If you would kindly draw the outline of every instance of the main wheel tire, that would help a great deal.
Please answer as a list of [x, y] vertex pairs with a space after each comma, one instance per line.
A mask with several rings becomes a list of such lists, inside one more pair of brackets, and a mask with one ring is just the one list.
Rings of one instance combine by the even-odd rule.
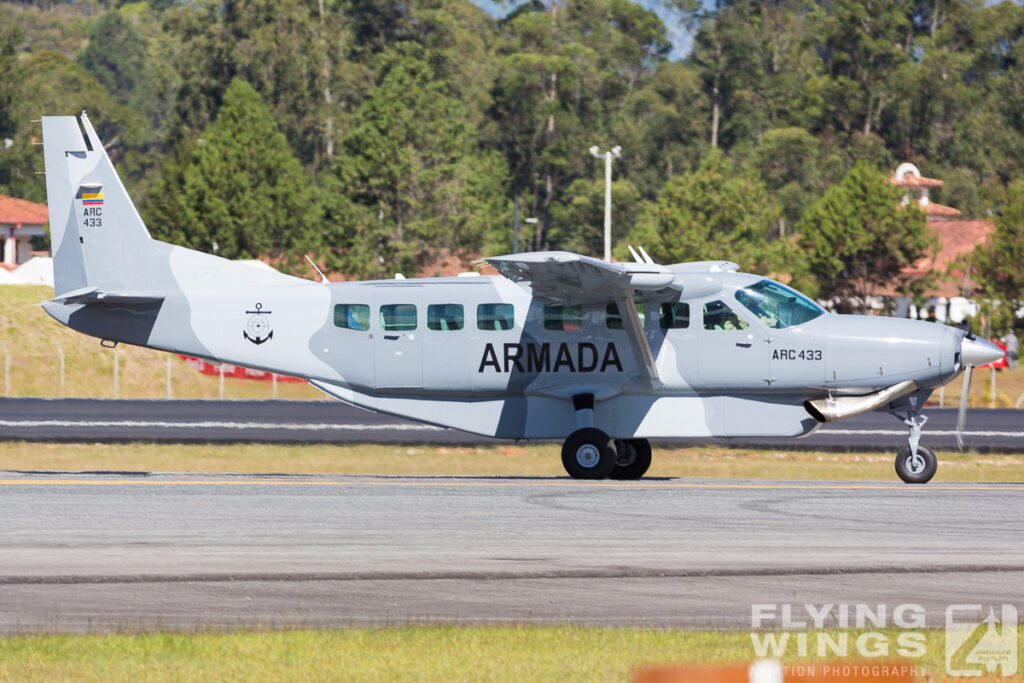
[[564, 442], [562, 448], [562, 460], [564, 468], [571, 477], [581, 479], [602, 479], [607, 477], [615, 467], [616, 459], [616, 449], [610, 437], [601, 430], [594, 428], [584, 428], [574, 431]]
[[616, 452], [616, 465], [608, 477], [612, 479], [627, 480], [633, 480], [641, 478], [649, 468], [652, 460], [652, 450], [648, 439], [626, 439], [624, 440], [615, 440]]
[[904, 482], [914, 484], [925, 484], [936, 474], [938, 463], [937, 458], [931, 449], [919, 445], [917, 449], [917, 458], [911, 457], [910, 446], [903, 446], [898, 451], [895, 463], [895, 468], [898, 475]]

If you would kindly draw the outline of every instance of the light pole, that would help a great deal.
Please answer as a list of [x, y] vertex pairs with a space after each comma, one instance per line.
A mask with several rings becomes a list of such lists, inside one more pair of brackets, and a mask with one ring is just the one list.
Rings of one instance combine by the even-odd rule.
[[529, 217], [524, 219], [524, 222], [532, 226], [536, 225], [539, 221], [539, 219], [535, 217]]
[[603, 157], [605, 161], [605, 203], [604, 226], [604, 261], [611, 261], [611, 198], [612, 158], [620, 158], [621, 147], [617, 145], [609, 151], [602, 154], [599, 150], [599, 147], [595, 145], [589, 149], [590, 153], [595, 157], [599, 158]]

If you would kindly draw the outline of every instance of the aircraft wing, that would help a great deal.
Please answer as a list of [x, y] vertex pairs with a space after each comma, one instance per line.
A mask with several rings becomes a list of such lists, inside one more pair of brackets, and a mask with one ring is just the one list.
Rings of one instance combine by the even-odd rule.
[[554, 303], [592, 303], [614, 299], [638, 289], [661, 289], [672, 284], [676, 275], [665, 266], [643, 263], [611, 263], [574, 253], [561, 251], [531, 252], [486, 258], [482, 260], [495, 267], [504, 277], [517, 282], [530, 281], [535, 297]]
[[633, 300], [634, 290], [656, 290], [671, 286], [677, 275], [664, 266], [651, 263], [612, 263], [570, 252], [548, 252], [533, 252], [486, 258], [482, 260], [495, 267], [504, 277], [516, 282], [529, 281], [536, 298], [553, 303], [568, 303], [579, 304], [615, 301], [623, 318], [623, 326], [642, 374], [647, 380], [658, 381], [656, 366]]

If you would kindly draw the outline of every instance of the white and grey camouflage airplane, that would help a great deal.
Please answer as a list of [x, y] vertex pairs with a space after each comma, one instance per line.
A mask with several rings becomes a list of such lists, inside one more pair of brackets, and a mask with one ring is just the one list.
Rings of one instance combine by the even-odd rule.
[[85, 113], [42, 119], [46, 179], [55, 270], [55, 297], [42, 305], [59, 322], [109, 343], [122, 342], [301, 377], [324, 392], [353, 405], [478, 434], [511, 439], [563, 439], [562, 462], [571, 477], [637, 479], [651, 463], [650, 437], [800, 437], [823, 423], [875, 410], [889, 410], [910, 425], [908, 444], [897, 453], [896, 471], [905, 482], [926, 483], [937, 470], [936, 456], [919, 442], [925, 418], [919, 411], [932, 391], [964, 370], [1002, 357], [998, 347], [955, 328], [915, 320], [829, 314], [808, 297], [770, 279], [740, 272], [728, 261], [657, 265], [642, 250], [635, 263], [611, 263], [567, 252], [522, 253], [484, 259], [501, 275], [328, 283], [259, 269], [152, 239]]

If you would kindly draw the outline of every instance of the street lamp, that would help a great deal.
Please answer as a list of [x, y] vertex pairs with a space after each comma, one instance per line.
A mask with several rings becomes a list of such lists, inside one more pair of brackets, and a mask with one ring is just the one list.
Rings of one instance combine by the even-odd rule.
[[[529, 217], [524, 219], [524, 222], [532, 226], [536, 225], [539, 221], [539, 219], [535, 217]], [[518, 241], [517, 239], [517, 243], [518, 245]]]
[[611, 261], [611, 175], [612, 158], [620, 158], [621, 147], [617, 145], [609, 151], [602, 154], [599, 150], [599, 147], [595, 145], [589, 149], [590, 153], [597, 158], [603, 157], [605, 161], [605, 204], [604, 227], [604, 261]]

